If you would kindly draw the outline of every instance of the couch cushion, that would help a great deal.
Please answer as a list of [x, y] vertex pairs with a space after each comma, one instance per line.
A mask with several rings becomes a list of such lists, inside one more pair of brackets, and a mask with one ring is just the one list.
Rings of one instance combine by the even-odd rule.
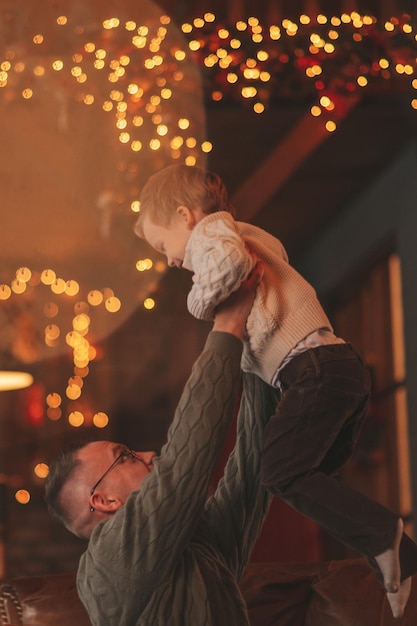
[[91, 623], [77, 593], [74, 574], [57, 574], [41, 576], [16, 578], [1, 586], [1, 615], [2, 623], [10, 623], [16, 626], [91, 626]]

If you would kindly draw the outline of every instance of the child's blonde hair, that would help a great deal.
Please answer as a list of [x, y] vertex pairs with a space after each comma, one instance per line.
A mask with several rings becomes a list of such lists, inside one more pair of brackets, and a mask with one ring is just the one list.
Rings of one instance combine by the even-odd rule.
[[140, 196], [140, 213], [134, 228], [135, 234], [143, 239], [143, 219], [147, 216], [156, 224], [162, 226], [168, 226], [176, 215], [176, 211], [179, 206], [185, 206], [191, 210], [200, 207], [205, 214], [221, 211], [227, 211], [233, 214], [233, 209], [229, 203], [227, 190], [220, 177], [216, 174], [206, 171], [199, 167], [180, 164], [174, 164], [163, 169], [151, 176], [144, 186]]

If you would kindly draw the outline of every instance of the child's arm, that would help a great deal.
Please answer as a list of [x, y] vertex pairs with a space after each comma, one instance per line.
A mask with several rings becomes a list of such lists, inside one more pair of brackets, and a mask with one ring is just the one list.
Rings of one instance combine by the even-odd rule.
[[190, 251], [193, 276], [193, 285], [188, 295], [187, 303], [189, 311], [194, 317], [208, 321], [213, 319], [216, 307], [227, 298], [230, 294], [238, 289], [243, 280], [245, 280], [255, 264], [254, 258], [238, 232], [236, 224], [230, 215], [230, 219], [214, 219], [203, 222], [193, 234], [192, 247]]

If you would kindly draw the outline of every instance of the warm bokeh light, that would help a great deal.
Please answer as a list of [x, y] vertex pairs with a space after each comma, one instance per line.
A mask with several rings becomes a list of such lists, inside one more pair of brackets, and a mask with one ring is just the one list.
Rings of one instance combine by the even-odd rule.
[[58, 313], [59, 309], [56, 303], [51, 302], [44, 304], [43, 311], [46, 317], [51, 318], [55, 317]]
[[62, 412], [60, 408], [59, 407], [55, 408], [51, 407], [47, 407], [46, 414], [48, 418], [52, 421], [57, 421], [61, 418]]
[[66, 284], [65, 280], [61, 278], [56, 278], [51, 284], [50, 286], [51, 290], [54, 294], [62, 294], [65, 292]]
[[54, 392], [47, 395], [46, 400], [47, 405], [52, 408], [56, 408], [60, 406], [62, 401], [60, 394]]
[[0, 370], [0, 391], [7, 391], [29, 387], [33, 382], [33, 376], [29, 373], [22, 371], [16, 371]]
[[74, 331], [71, 331], [67, 333], [66, 338], [66, 343], [70, 346], [74, 348], [81, 343], [81, 336], [78, 332]]
[[68, 423], [72, 426], [76, 428], [77, 428], [83, 425], [84, 421], [84, 415], [79, 411], [74, 411], [69, 414], [68, 419]]
[[145, 270], [150, 270], [153, 266], [153, 261], [148, 258], [144, 258], [146, 259], [141, 259], [137, 261], [136, 265], [136, 269], [140, 272], [147, 271]]
[[27, 285], [25, 281], [21, 281], [21, 280], [16, 279], [11, 282], [11, 290], [16, 294], [21, 294], [25, 292], [27, 287]]
[[155, 300], [152, 298], [149, 297], [145, 299], [143, 303], [144, 308], [148, 310], [152, 310], [156, 305]]
[[90, 310], [90, 307], [88, 303], [84, 301], [78, 301], [74, 306], [74, 313], [77, 315], [86, 314], [87, 316]]
[[16, 272], [16, 279], [20, 281], [27, 282], [29, 281], [32, 275], [32, 274], [31, 270], [27, 267], [20, 267]]
[[105, 307], [109, 312], [114, 313], [120, 310], [121, 306], [121, 302], [119, 298], [113, 296], [108, 298], [105, 302]]
[[19, 489], [15, 494], [15, 498], [18, 503], [24, 505], [29, 503], [31, 497], [29, 492], [25, 489]]
[[82, 388], [84, 383], [83, 384], [83, 379], [79, 375], [75, 375], [71, 377], [68, 382], [70, 386], [71, 385], [77, 386], [81, 388]]
[[60, 327], [55, 324], [49, 324], [45, 329], [45, 339], [52, 341], [57, 340], [60, 335]]
[[3, 284], [1, 285], [0, 286], [0, 300], [6, 300], [10, 297], [12, 292], [10, 287], [8, 286], [10, 285]]
[[80, 313], [82, 314], [76, 315], [73, 319], [73, 329], [79, 333], [83, 333], [88, 330], [91, 321], [89, 316], [85, 313]]
[[39, 463], [35, 466], [34, 471], [35, 475], [39, 478], [43, 479], [47, 477], [49, 472], [49, 468], [47, 464], [43, 463]]
[[156, 262], [155, 267], [156, 272], [161, 273], [165, 271], [167, 266], [166, 262], [161, 260]]
[[73, 296], [77, 295], [80, 289], [80, 287], [77, 281], [73, 280], [69, 280], [66, 282], [65, 289], [65, 293], [69, 296]]
[[41, 276], [41, 280], [43, 284], [48, 285], [52, 285], [52, 284], [56, 279], [56, 275], [54, 271], [50, 269], [46, 269], [42, 271]]
[[93, 417], [93, 424], [98, 428], [104, 428], [108, 425], [109, 421], [109, 419], [106, 413], [102, 412], [97, 412]]
[[69, 384], [66, 389], [66, 395], [70, 400], [74, 400], [78, 399], [81, 395], [81, 388], [77, 385]]

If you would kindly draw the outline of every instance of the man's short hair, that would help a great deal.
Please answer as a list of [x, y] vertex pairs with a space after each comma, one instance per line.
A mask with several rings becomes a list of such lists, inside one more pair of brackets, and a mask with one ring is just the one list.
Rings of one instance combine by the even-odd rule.
[[76, 458], [76, 454], [85, 444], [76, 443], [65, 447], [60, 453], [55, 461], [51, 466], [45, 484], [45, 501], [47, 505], [49, 513], [68, 527], [71, 522], [71, 518], [70, 513], [63, 503], [61, 497], [62, 491], [64, 486], [80, 466], [82, 462]]

